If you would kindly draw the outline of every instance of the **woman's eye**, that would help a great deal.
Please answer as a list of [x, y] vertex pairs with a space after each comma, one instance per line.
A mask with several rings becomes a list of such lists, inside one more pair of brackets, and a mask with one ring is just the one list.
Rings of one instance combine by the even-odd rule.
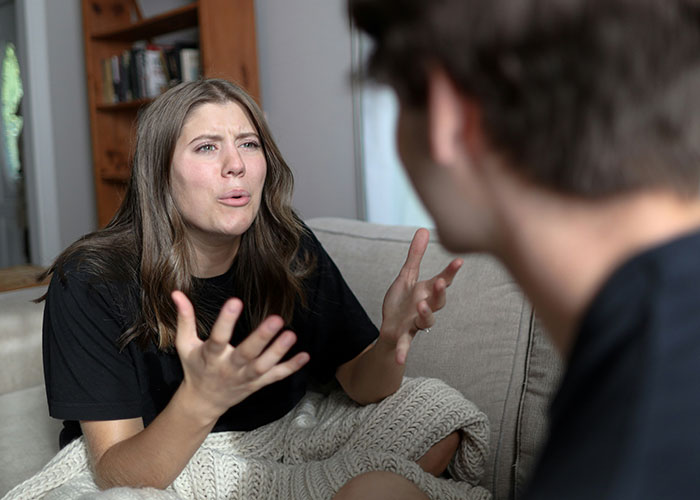
[[256, 149], [260, 148], [260, 144], [256, 141], [248, 141], [242, 144], [242, 146], [243, 148], [248, 149]]
[[203, 144], [196, 149], [197, 152], [210, 152], [215, 150], [215, 145], [211, 144]]

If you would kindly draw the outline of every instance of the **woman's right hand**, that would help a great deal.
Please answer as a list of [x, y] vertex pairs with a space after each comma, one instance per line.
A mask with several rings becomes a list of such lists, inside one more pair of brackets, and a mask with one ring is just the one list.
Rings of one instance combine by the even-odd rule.
[[300, 353], [283, 363], [279, 362], [296, 341], [296, 335], [290, 331], [285, 331], [268, 347], [270, 342], [283, 326], [283, 320], [278, 316], [269, 316], [242, 342], [235, 348], [230, 343], [233, 330], [244, 306], [239, 299], [229, 299], [224, 305], [207, 339], [203, 341], [197, 336], [194, 308], [186, 296], [181, 291], [176, 291], [171, 295], [178, 309], [178, 320], [175, 346], [183, 367], [184, 379], [181, 388], [189, 395], [188, 399], [193, 402], [192, 412], [203, 419], [202, 423], [214, 421], [227, 410], [261, 388], [293, 374], [309, 361], [308, 353]]

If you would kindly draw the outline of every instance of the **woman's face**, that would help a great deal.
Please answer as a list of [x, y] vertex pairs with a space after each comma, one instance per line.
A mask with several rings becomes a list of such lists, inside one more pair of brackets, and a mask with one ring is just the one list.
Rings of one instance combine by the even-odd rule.
[[199, 251], [209, 246], [218, 247], [230, 245], [237, 249], [240, 237], [252, 224], [259, 210], [266, 173], [266, 162], [260, 138], [241, 106], [233, 101], [224, 104], [207, 103], [194, 108], [187, 117], [176, 143], [171, 166], [171, 186], [174, 202], [187, 227], [188, 236]]

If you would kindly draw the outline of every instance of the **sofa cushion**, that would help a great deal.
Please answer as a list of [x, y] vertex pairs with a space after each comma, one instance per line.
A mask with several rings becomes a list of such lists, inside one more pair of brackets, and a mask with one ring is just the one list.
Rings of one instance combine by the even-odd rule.
[[[443, 379], [473, 401], [488, 415], [491, 426], [491, 455], [487, 464], [482, 484], [493, 492], [496, 499], [512, 498], [516, 477], [523, 479], [527, 477], [543, 435], [546, 409], [556, 375], [549, 379], [542, 374], [559, 368], [540, 354], [548, 351], [548, 343], [540, 330], [535, 330], [534, 312], [516, 284], [500, 264], [489, 256], [475, 254], [464, 256], [464, 263], [448, 292], [448, 304], [437, 316], [437, 322], [429, 334], [420, 332], [414, 340], [407, 365], [407, 375], [424, 375]], [[404, 262], [415, 228], [394, 226], [384, 226], [334, 218], [318, 218], [308, 222], [375, 323], [380, 325], [383, 296]], [[421, 278], [430, 277], [442, 270], [453, 258], [437, 242], [432, 242], [422, 261]], [[528, 385], [525, 374], [536, 375], [541, 378]], [[532, 348], [535, 334], [539, 335], [537, 349]]]
[[526, 369], [523, 394], [517, 426], [516, 449], [514, 477], [514, 500], [521, 498], [543, 442], [547, 434], [548, 409], [554, 388], [558, 386], [561, 376], [563, 364], [559, 355], [552, 346], [540, 322], [536, 320], [534, 324], [534, 333], [531, 337], [526, 362]]

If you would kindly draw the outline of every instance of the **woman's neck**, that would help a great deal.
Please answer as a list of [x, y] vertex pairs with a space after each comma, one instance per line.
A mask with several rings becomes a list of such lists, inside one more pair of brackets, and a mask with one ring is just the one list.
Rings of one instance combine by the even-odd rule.
[[196, 278], [209, 278], [221, 275], [225, 273], [229, 270], [240, 247], [241, 235], [234, 238], [203, 238], [190, 234], [189, 236], [194, 255], [194, 260], [193, 273]]

